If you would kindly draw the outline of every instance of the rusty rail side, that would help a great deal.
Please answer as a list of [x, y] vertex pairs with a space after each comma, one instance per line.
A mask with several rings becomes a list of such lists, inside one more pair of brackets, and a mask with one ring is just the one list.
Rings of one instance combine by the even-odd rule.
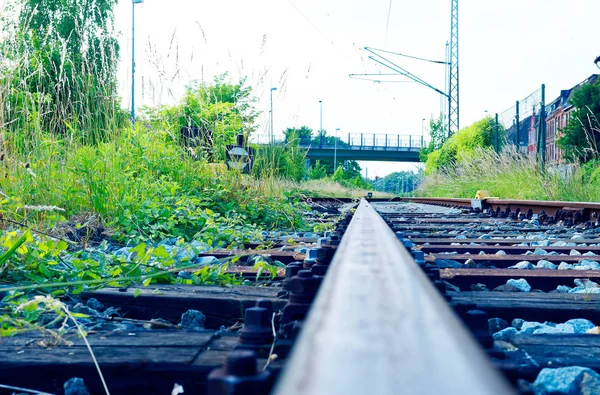
[[[502, 210], [508, 207], [514, 212], [517, 208], [526, 213], [530, 209], [537, 214], [543, 211], [548, 215], [552, 216], [556, 215], [558, 211], [580, 211], [586, 219], [592, 218], [594, 213], [600, 214], [600, 203], [594, 202], [579, 202], [557, 201], [523, 200], [490, 198], [485, 200], [486, 204], [493, 210], [498, 208]], [[445, 206], [467, 208], [471, 207], [471, 199], [455, 198], [426, 198], [416, 197], [414, 198], [398, 198], [402, 201]]]
[[509, 394], [513, 392], [469, 333], [380, 216], [367, 201], [362, 200], [344, 236], [293, 350], [292, 354], [274, 392], [279, 395], [396, 394]]

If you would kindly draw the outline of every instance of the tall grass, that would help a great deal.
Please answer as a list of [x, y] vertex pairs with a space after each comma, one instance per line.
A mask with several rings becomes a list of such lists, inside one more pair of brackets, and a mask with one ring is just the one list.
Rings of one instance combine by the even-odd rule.
[[45, 141], [45, 133], [59, 134], [72, 142], [91, 144], [111, 138], [110, 133], [125, 125], [127, 115], [119, 108], [116, 85], [116, 66], [119, 58], [118, 45], [112, 29], [112, 10], [97, 4], [82, 13], [71, 11], [75, 7], [83, 6], [63, 3], [61, 12], [48, 11], [55, 6], [52, 2], [35, 4], [30, 1], [9, 1], [6, 7], [13, 7], [11, 12], [7, 12], [1, 21], [3, 30], [0, 34], [0, 101], [1, 105], [0, 128], [4, 140], [10, 142], [8, 146], [17, 152], [30, 153]]
[[424, 196], [473, 198], [478, 190], [487, 190], [491, 196], [503, 198], [575, 201], [596, 201], [600, 199], [600, 184], [590, 178], [585, 169], [576, 164], [564, 165], [560, 168], [549, 167], [545, 169], [533, 158], [524, 156], [511, 147], [506, 147], [503, 152], [497, 153], [490, 149], [477, 149], [469, 155], [464, 157], [455, 165], [449, 169], [442, 170], [426, 177], [418, 192]]

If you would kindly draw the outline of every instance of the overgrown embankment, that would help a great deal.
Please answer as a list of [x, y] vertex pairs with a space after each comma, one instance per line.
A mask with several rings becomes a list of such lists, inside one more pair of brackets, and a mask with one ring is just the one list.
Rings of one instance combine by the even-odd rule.
[[[600, 79], [590, 79], [591, 83], [584, 84], [571, 92], [568, 99], [572, 106], [568, 113], [559, 113], [548, 134], [563, 154], [558, 163], [550, 163], [544, 167], [539, 158], [518, 152], [514, 145], [507, 144], [503, 136], [505, 132], [500, 124], [495, 127], [491, 118], [486, 118], [460, 131], [446, 140], [446, 131], [441, 121], [431, 121], [432, 143], [421, 152], [422, 160], [426, 162], [426, 178], [420, 189], [421, 195], [445, 197], [474, 197], [477, 190], [488, 190], [491, 195], [504, 198], [579, 201], [600, 201]], [[539, 122], [547, 122], [538, 118], [536, 133], [541, 133]], [[548, 160], [556, 160], [556, 155], [548, 155]], [[497, 153], [492, 147], [502, 152]], [[565, 127], [558, 128], [559, 123]]]
[[543, 168], [534, 158], [528, 158], [516, 152], [514, 148], [508, 147], [501, 153], [496, 153], [492, 148], [481, 148], [474, 151], [468, 156], [459, 161], [449, 168], [437, 171], [427, 176], [419, 191], [422, 196], [473, 198], [478, 190], [487, 190], [491, 196], [504, 198], [543, 200], [586, 201], [600, 201], [600, 180], [593, 164], [583, 166], [575, 165]]

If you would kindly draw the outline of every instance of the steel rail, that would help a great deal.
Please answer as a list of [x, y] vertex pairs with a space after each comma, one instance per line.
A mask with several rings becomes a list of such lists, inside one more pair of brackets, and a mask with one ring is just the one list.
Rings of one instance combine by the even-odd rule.
[[[485, 200], [487, 205], [493, 209], [499, 208], [502, 209], [509, 207], [514, 211], [518, 208], [525, 212], [530, 208], [534, 213], [538, 213], [543, 210], [548, 215], [555, 215], [557, 211], [564, 210], [580, 210], [589, 214], [596, 212], [600, 214], [600, 203], [594, 202], [580, 202], [558, 201], [524, 200], [506, 199], [489, 198]], [[457, 198], [432, 198], [412, 197], [410, 198], [398, 198], [402, 201], [408, 201], [417, 203], [463, 207], [467, 208], [471, 207], [471, 199]]]
[[429, 394], [461, 394], [465, 395], [506, 394], [514, 393], [473, 338], [383, 220], [366, 200], [362, 200], [340, 244], [306, 320], [274, 392], [278, 395]]

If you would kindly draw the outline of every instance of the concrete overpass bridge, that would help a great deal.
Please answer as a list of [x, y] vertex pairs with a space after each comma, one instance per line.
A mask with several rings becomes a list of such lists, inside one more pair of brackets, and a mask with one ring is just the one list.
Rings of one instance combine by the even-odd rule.
[[[300, 139], [299, 146], [307, 150], [307, 159], [312, 160], [334, 159], [336, 156], [338, 161], [350, 160], [363, 161], [415, 162], [419, 162], [419, 150], [430, 142], [422, 136], [374, 134], [349, 134], [338, 138], [331, 136], [324, 136], [322, 140], [318, 136], [311, 139]], [[250, 142], [259, 145], [268, 145], [270, 140], [268, 135], [256, 135], [250, 137]], [[281, 140], [275, 140], [272, 144], [281, 145], [286, 143]]]

